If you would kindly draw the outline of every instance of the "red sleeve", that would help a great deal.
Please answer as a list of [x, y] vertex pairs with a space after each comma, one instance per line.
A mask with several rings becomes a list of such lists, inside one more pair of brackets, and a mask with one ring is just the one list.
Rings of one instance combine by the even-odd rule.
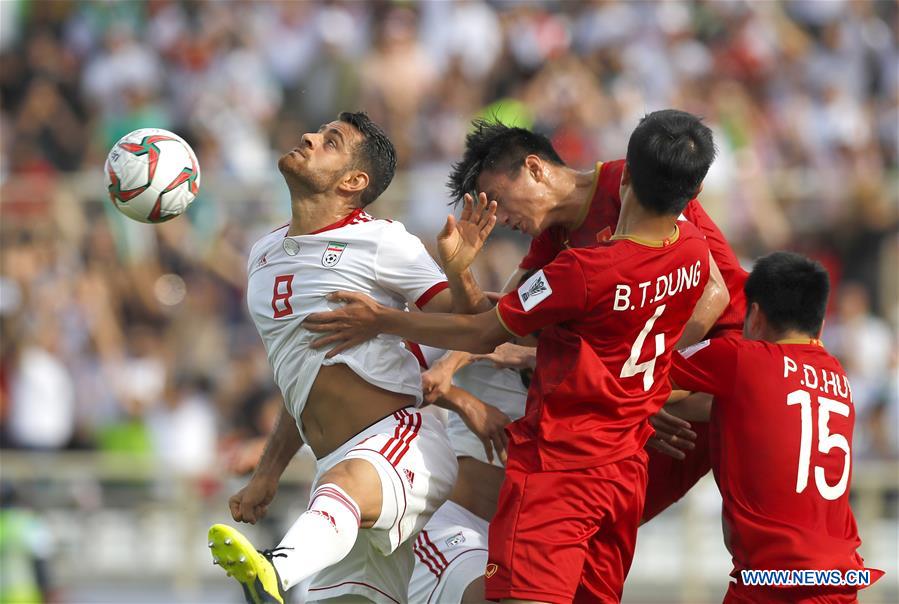
[[510, 292], [502, 298], [496, 308], [499, 317], [504, 326], [513, 334], [521, 336], [531, 333], [549, 325], [561, 323], [583, 314], [587, 308], [587, 287], [582, 268], [572, 252], [567, 251], [560, 254], [550, 263], [530, 277], [515, 291]]
[[727, 283], [728, 289], [733, 294], [735, 289], [741, 288], [747, 272], [742, 269], [736, 256], [726, 239], [717, 226], [708, 215], [697, 200], [693, 199], [686, 206], [683, 213], [684, 218], [697, 227], [706, 238], [713, 257]]
[[695, 392], [704, 392], [719, 396], [728, 396], [731, 392], [735, 381], [738, 350], [737, 344], [739, 340], [735, 338], [716, 338], [698, 343], [681, 351], [676, 351], [672, 356], [670, 379], [677, 388]]
[[543, 230], [537, 237], [532, 240], [528, 251], [526, 255], [519, 264], [519, 268], [530, 271], [541, 268], [552, 262], [561, 249], [557, 242], [557, 238], [553, 228]]

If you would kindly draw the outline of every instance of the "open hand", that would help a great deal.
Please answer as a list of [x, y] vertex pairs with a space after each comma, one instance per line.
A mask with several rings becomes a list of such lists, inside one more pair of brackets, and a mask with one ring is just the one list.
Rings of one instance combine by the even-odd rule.
[[378, 334], [378, 312], [383, 308], [369, 296], [358, 292], [338, 291], [327, 295], [329, 301], [346, 303], [344, 307], [337, 310], [310, 314], [303, 322], [303, 326], [310, 331], [329, 334], [316, 339], [310, 344], [314, 349], [331, 345], [335, 345], [325, 356], [329, 358], [371, 339]]
[[460, 274], [471, 265], [496, 223], [496, 201], [488, 201], [485, 193], [481, 192], [475, 201], [470, 194], [465, 194], [463, 199], [464, 207], [458, 222], [453, 215], [449, 215], [443, 230], [437, 235], [438, 251], [446, 273]]
[[685, 452], [694, 449], [697, 435], [691, 428], [690, 423], [671, 414], [663, 408], [648, 420], [655, 429], [655, 433], [648, 441], [646, 445], [679, 460], [683, 460], [686, 456]]
[[462, 389], [453, 386], [451, 396], [455, 397], [459, 410], [458, 412], [466, 425], [481, 441], [484, 447], [488, 461], [492, 462], [495, 454], [505, 464], [507, 460], [508, 438], [505, 432], [505, 428], [512, 420], [497, 408], [484, 402]]

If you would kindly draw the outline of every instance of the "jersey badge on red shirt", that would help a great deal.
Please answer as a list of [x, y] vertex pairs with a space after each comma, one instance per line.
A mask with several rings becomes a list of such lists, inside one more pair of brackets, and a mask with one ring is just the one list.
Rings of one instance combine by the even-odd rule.
[[534, 274], [519, 287], [518, 294], [524, 311], [529, 311], [552, 294], [552, 289], [549, 284], [542, 269]]

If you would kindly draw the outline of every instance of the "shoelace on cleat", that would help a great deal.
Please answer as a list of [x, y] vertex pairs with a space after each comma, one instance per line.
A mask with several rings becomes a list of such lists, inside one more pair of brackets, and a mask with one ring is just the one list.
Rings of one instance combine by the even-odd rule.
[[292, 550], [295, 548], [285, 547], [276, 547], [269, 549], [257, 550], [260, 554], [270, 561], [274, 558], [279, 557], [287, 557], [287, 553], [279, 553], [283, 550]]

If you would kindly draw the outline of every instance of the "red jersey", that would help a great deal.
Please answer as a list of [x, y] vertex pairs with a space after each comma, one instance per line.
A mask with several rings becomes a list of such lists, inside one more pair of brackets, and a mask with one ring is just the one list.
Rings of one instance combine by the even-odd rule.
[[674, 355], [671, 379], [678, 387], [714, 394], [710, 432], [712, 468], [722, 496], [725, 540], [734, 562], [734, 578], [744, 569], [862, 569], [864, 563], [857, 551], [860, 541], [849, 501], [852, 435], [855, 415], [849, 383], [839, 362], [815, 341], [806, 340], [771, 343], [730, 337], [707, 340]]
[[529, 471], [577, 469], [600, 466], [635, 455], [653, 432], [647, 420], [663, 405], [671, 390], [667, 377], [671, 353], [708, 280], [708, 246], [703, 236], [689, 223], [680, 223], [677, 235], [663, 244], [651, 245], [625, 238], [612, 240], [590, 248], [566, 250], [524, 282], [519, 289], [506, 295], [497, 306], [498, 315], [509, 331], [520, 336], [539, 330], [536, 368], [528, 394], [525, 416], [508, 427], [511, 445], [509, 466]]
[[[579, 227], [571, 230], [561, 227], [550, 227], [533, 239], [528, 252], [519, 265], [524, 270], [534, 270], [544, 267], [564, 249], [588, 247], [610, 239], [616, 228], [621, 208], [620, 182], [625, 160], [616, 160], [597, 164], [597, 174], [592, 197], [585, 216]], [[721, 273], [730, 294], [730, 302], [708, 334], [710, 338], [732, 330], [741, 333], [746, 310], [746, 304], [743, 289], [747, 275], [723, 235], [695, 198], [686, 205], [681, 217], [698, 228], [705, 236], [712, 255]]]

